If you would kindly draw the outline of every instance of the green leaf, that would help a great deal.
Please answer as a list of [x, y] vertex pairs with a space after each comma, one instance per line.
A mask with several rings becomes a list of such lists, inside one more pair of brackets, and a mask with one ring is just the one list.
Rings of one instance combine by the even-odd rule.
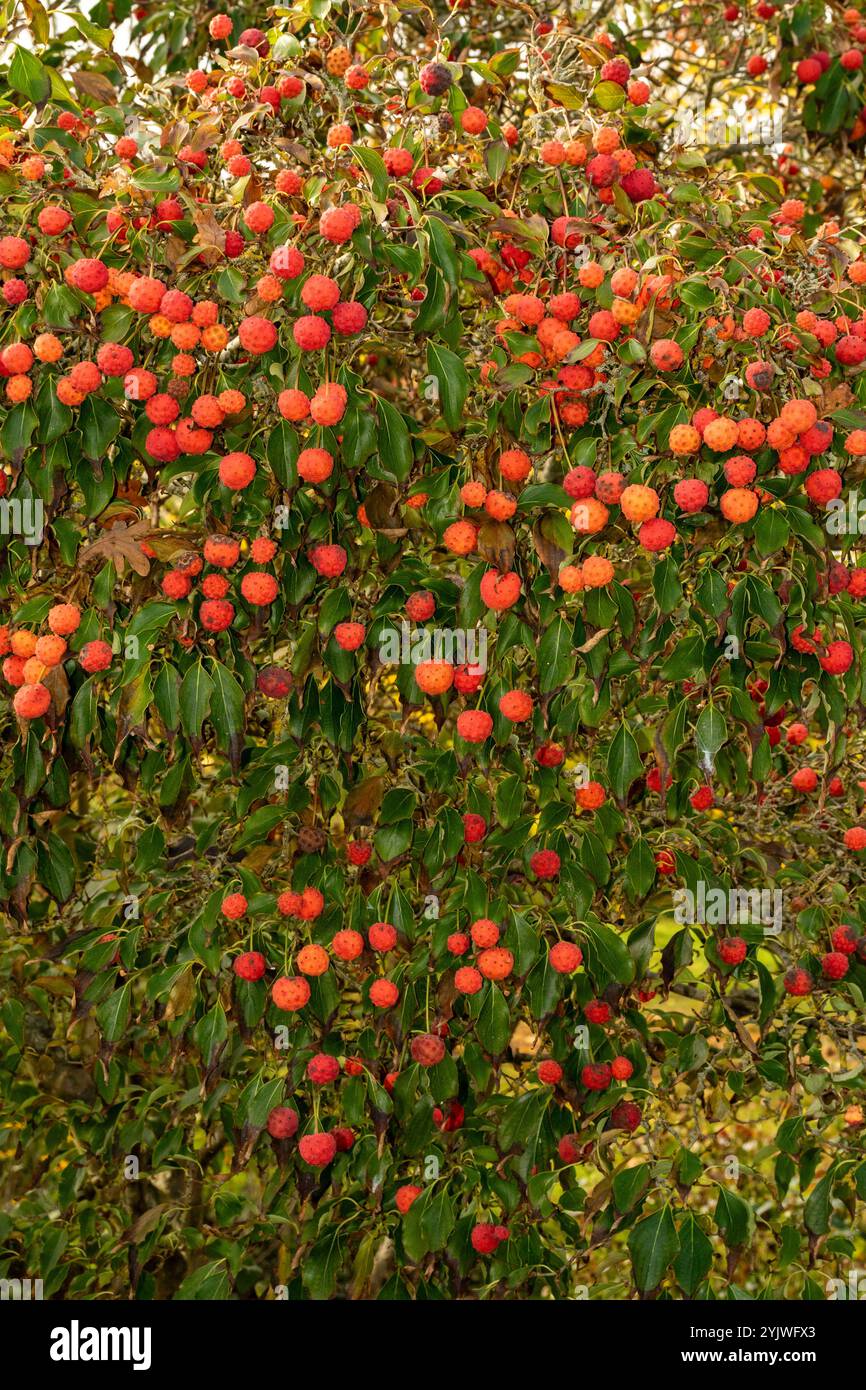
[[49, 72], [37, 57], [26, 49], [16, 45], [7, 76], [10, 86], [16, 91], [22, 94], [37, 105], [46, 102], [51, 93], [51, 82]]
[[334, 1293], [338, 1273], [342, 1264], [344, 1255], [344, 1246], [341, 1230], [331, 1230], [306, 1253], [301, 1265], [302, 1281], [311, 1298], [317, 1301], [329, 1300]]
[[243, 740], [245, 705], [244, 692], [232, 673], [220, 662], [212, 659], [213, 687], [210, 703], [210, 717], [217, 735], [219, 744], [230, 756], [234, 767], [238, 767]]
[[436, 379], [442, 416], [453, 431], [459, 429], [463, 416], [463, 411], [469, 388], [469, 378], [461, 358], [455, 353], [431, 340], [427, 344], [427, 361], [428, 373]]
[[148, 825], [142, 831], [137, 843], [134, 865], [136, 874], [143, 874], [160, 861], [165, 849], [165, 837], [158, 825]]
[[161, 668], [154, 686], [154, 698], [157, 710], [169, 730], [176, 730], [179, 723], [179, 700], [180, 676], [176, 669], [170, 662], [166, 662]]
[[701, 765], [708, 774], [714, 771], [716, 755], [728, 738], [725, 718], [713, 704], [709, 704], [700, 712], [695, 729], [695, 741]]
[[679, 1250], [679, 1240], [670, 1207], [665, 1205], [643, 1219], [630, 1232], [628, 1246], [637, 1287], [643, 1294], [657, 1287]]
[[183, 1280], [174, 1296], [178, 1301], [224, 1301], [229, 1297], [230, 1287], [225, 1261], [221, 1259], [201, 1266]]
[[192, 737], [199, 737], [204, 719], [208, 712], [214, 688], [214, 683], [199, 660], [188, 669], [181, 682], [179, 694], [179, 709], [181, 725], [185, 732]]
[[657, 563], [653, 572], [653, 590], [661, 612], [666, 615], [672, 612], [677, 606], [682, 598], [683, 591], [679, 580], [677, 566], [672, 557], [667, 557]]
[[126, 1031], [129, 1022], [131, 985], [127, 982], [119, 989], [114, 990], [96, 1010], [96, 1020], [107, 1042], [111, 1044], [117, 1043]]
[[755, 541], [757, 550], [763, 555], [770, 555], [783, 548], [787, 543], [790, 537], [790, 527], [782, 512], [775, 508], [763, 508], [760, 513], [754, 528]]
[[265, 842], [270, 832], [285, 819], [286, 813], [284, 806], [267, 805], [260, 808], [245, 818], [242, 831], [233, 843], [232, 849], [236, 852], [250, 845], [261, 844]]
[[5, 456], [15, 465], [19, 465], [31, 442], [32, 437], [38, 423], [38, 417], [29, 403], [24, 402], [15, 406], [7, 415], [0, 430], [0, 445]]
[[98, 464], [104, 459], [109, 446], [118, 434], [122, 422], [120, 416], [112, 403], [92, 393], [86, 397], [78, 411], [78, 425], [81, 431], [83, 453], [91, 461]]
[[610, 784], [618, 801], [624, 801], [632, 784], [640, 774], [642, 766], [638, 745], [627, 725], [623, 722], [613, 739], [608, 754], [608, 769]]
[[750, 1204], [736, 1193], [726, 1188], [720, 1187], [715, 1213], [715, 1222], [725, 1241], [728, 1248], [741, 1248], [749, 1242], [754, 1228], [754, 1214]]
[[197, 1022], [193, 1031], [193, 1037], [206, 1067], [211, 1067], [219, 1051], [227, 1039], [228, 1029], [226, 1014], [221, 1004], [217, 1004]]
[[692, 1297], [712, 1267], [713, 1253], [712, 1245], [693, 1213], [688, 1212], [680, 1224], [678, 1233], [680, 1249], [673, 1266], [676, 1281], [687, 1296]]
[[656, 875], [656, 867], [653, 852], [647, 841], [642, 836], [638, 836], [628, 853], [625, 865], [626, 878], [633, 895], [637, 897], [643, 897], [653, 885]]
[[81, 685], [73, 700], [69, 714], [69, 738], [75, 747], [83, 749], [89, 736], [97, 729], [97, 713], [95, 677], [91, 677]]
[[371, 185], [374, 198], [383, 203], [388, 195], [389, 178], [383, 158], [376, 150], [359, 144], [353, 147], [353, 156], [371, 177]]
[[615, 1206], [619, 1212], [626, 1212], [632, 1209], [649, 1186], [651, 1171], [650, 1164], [643, 1163], [636, 1166], [620, 1170], [612, 1179], [612, 1189]]
[[298, 483], [296, 464], [300, 448], [298, 435], [288, 422], [282, 421], [270, 431], [266, 450], [267, 458], [275, 477], [282, 487], [289, 489], [296, 487]]
[[826, 1235], [830, 1228], [830, 1197], [836, 1169], [831, 1168], [815, 1185], [805, 1204], [803, 1218], [807, 1229], [815, 1236]]
[[625, 940], [610, 928], [593, 920], [585, 925], [585, 946], [586, 968], [595, 979], [603, 975], [624, 984], [630, 983], [634, 977], [635, 965]]
[[51, 832], [46, 842], [38, 841], [37, 846], [37, 872], [40, 881], [57, 900], [64, 903], [71, 895], [75, 885], [75, 871], [73, 858], [66, 844], [57, 834]]
[[562, 618], [556, 618], [548, 626], [540, 642], [537, 653], [537, 668], [539, 675], [539, 688], [544, 694], [557, 689], [565, 684], [572, 672], [574, 660], [571, 625]]
[[405, 419], [395, 408], [381, 398], [377, 398], [379, 452], [383, 465], [398, 482], [404, 482], [412, 469], [413, 455], [409, 432]]
[[421, 1225], [428, 1242], [428, 1248], [434, 1251], [444, 1249], [456, 1223], [456, 1216], [447, 1188], [443, 1185], [435, 1191], [425, 1206], [421, 1220]]
[[424, 224], [430, 240], [430, 253], [431, 259], [440, 272], [445, 282], [453, 293], [458, 290], [460, 281], [460, 264], [452, 234], [441, 218], [430, 212]]
[[495, 983], [491, 982], [483, 992], [480, 1009], [475, 1021], [476, 1034], [485, 1051], [493, 1056], [497, 1056], [504, 1052], [508, 1044], [512, 1031], [509, 1009], [506, 999]]

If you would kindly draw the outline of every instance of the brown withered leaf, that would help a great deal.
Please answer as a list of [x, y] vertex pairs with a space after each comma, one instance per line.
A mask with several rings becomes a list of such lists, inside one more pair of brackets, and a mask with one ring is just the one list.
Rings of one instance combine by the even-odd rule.
[[178, 149], [185, 143], [189, 134], [189, 124], [184, 120], [180, 119], [166, 125], [160, 132], [160, 148]]
[[183, 552], [195, 549], [201, 545], [201, 536], [185, 528], [178, 528], [166, 531], [155, 532], [147, 536], [147, 543], [160, 561], [167, 561], [173, 563], [178, 555]]
[[226, 57], [233, 61], [241, 61], [251, 64], [256, 64], [259, 60], [259, 55], [256, 50], [245, 45], [238, 45], [226, 53]]
[[196, 204], [192, 211], [192, 218], [196, 231], [196, 243], [205, 253], [220, 254], [224, 253], [225, 245], [225, 233], [211, 209]]
[[248, 207], [252, 204], [260, 200], [262, 196], [262, 184], [255, 172], [252, 172], [247, 178], [243, 194], [243, 206]]
[[176, 271], [187, 252], [186, 243], [178, 236], [170, 233], [163, 242], [162, 253], [166, 263], [172, 271]]
[[385, 789], [385, 778], [381, 776], [372, 776], [366, 778], [350, 789], [342, 809], [343, 819], [347, 830], [353, 830], [363, 825], [370, 825], [381, 804]]
[[192, 968], [188, 967], [172, 985], [166, 1006], [164, 1017], [166, 1021], [172, 1021], [188, 1012], [195, 1000], [195, 978]]
[[[823, 388], [818, 409], [818, 413], [821, 418], [825, 418], [834, 411], [850, 407], [855, 402], [855, 396], [847, 383], [841, 383], [837, 385]], [[866, 415], [864, 415], [864, 425], [866, 425]]]
[[149, 573], [150, 565], [148, 558], [143, 552], [140, 543], [150, 530], [150, 523], [143, 518], [128, 526], [119, 522], [105, 532], [103, 536], [83, 547], [79, 554], [79, 561], [85, 565], [95, 560], [112, 560], [119, 575], [123, 574], [126, 563], [137, 574], [144, 577]]
[[547, 242], [549, 238], [549, 229], [546, 220], [537, 213], [525, 218], [508, 218], [502, 217], [494, 220], [492, 230], [507, 235], [510, 239], [527, 240], [533, 242]]
[[199, 123], [193, 132], [188, 143], [191, 149], [197, 153], [207, 150], [221, 139], [220, 127], [212, 121], [205, 120]]
[[479, 555], [490, 564], [495, 566], [502, 572], [511, 570], [516, 546], [515, 536], [510, 526], [502, 522], [488, 520], [483, 523], [478, 532], [477, 547]]
[[240, 861], [245, 868], [255, 873], [261, 873], [270, 861], [281, 852], [279, 845], [267, 842], [265, 844], [253, 847], [247, 855]]
[[372, 529], [394, 539], [398, 538], [406, 534], [407, 528], [400, 524], [398, 494], [394, 488], [384, 483], [377, 483], [365, 499], [364, 506], [368, 521]]
[[533, 527], [532, 538], [537, 554], [551, 575], [556, 577], [569, 552], [562, 548], [557, 539], [556, 532], [560, 514], [550, 511], [540, 516]]
[[174, 1204], [170, 1202], [161, 1202], [143, 1212], [120, 1236], [120, 1244], [137, 1244], [144, 1240], [158, 1225], [161, 1219], [174, 1209]]
[[312, 157], [309, 151], [300, 142], [283, 137], [275, 139], [272, 143], [275, 147], [292, 155], [300, 164], [309, 165], [312, 163]]
[[116, 90], [111, 82], [103, 74], [79, 70], [72, 74], [72, 81], [78, 91], [94, 99], [101, 105], [117, 105], [118, 97]]
[[50, 692], [52, 701], [52, 707], [58, 718], [62, 718], [70, 697], [69, 685], [62, 662], [48, 670], [43, 678], [42, 682]]

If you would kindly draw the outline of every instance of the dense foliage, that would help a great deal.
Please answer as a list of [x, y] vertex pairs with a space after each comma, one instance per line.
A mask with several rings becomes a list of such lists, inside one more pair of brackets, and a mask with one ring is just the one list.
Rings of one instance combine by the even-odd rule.
[[[533, 15], [523, 5], [339, 5], [320, 0], [230, 17], [196, 7], [110, 4], [56, 15], [26, 0], [27, 29], [9, 28], [0, 119], [2, 460], [2, 1050], [0, 1276], [42, 1278], [46, 1296], [170, 1298], [836, 1297], [864, 1255], [863, 1008], [866, 983], [863, 618], [866, 587], [858, 490], [866, 451], [866, 279], [858, 157], [866, 17], [838, 6], [606, 6]], [[785, 143], [683, 129], [720, 99], [726, 112], [780, 115]]]

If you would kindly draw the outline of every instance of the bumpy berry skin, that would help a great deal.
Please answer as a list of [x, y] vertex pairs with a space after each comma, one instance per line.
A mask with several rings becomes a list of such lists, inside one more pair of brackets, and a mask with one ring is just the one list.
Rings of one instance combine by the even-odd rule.
[[46, 714], [51, 704], [51, 695], [47, 687], [40, 683], [22, 685], [17, 691], [13, 699], [14, 712], [21, 719], [32, 719], [39, 718]]
[[310, 997], [310, 987], [305, 979], [298, 977], [282, 977], [274, 983], [272, 990], [273, 1001], [277, 1008], [290, 1012], [297, 1011], [306, 1005]]
[[384, 922], [377, 922], [372, 924], [368, 930], [368, 940], [372, 949], [383, 953], [392, 950], [397, 942], [397, 930], [392, 924]]
[[351, 929], [343, 929], [335, 934], [331, 943], [331, 950], [338, 959], [345, 961], [351, 961], [358, 958], [364, 951], [364, 940], [360, 933]]
[[240, 451], [226, 455], [221, 459], [219, 467], [219, 479], [223, 485], [234, 491], [239, 491], [248, 486], [255, 476], [256, 472], [256, 462], [247, 454]]
[[297, 967], [304, 975], [315, 978], [326, 973], [329, 967], [329, 958], [327, 952], [320, 946], [316, 944], [311, 944], [304, 947], [299, 951], [296, 959]]
[[319, 574], [326, 578], [335, 578], [340, 576], [344, 571], [349, 560], [345, 550], [337, 545], [319, 545], [312, 548], [309, 554], [310, 561]]
[[642, 1113], [638, 1105], [630, 1101], [620, 1101], [614, 1106], [610, 1116], [610, 1127], [614, 1129], [622, 1129], [632, 1133], [641, 1125]]
[[561, 974], [570, 974], [578, 969], [583, 960], [581, 948], [572, 942], [560, 941], [550, 948], [549, 961], [552, 969]]
[[710, 809], [714, 804], [714, 795], [712, 789], [706, 785], [698, 789], [690, 798], [690, 803], [693, 809], [697, 811], [702, 811]]
[[292, 690], [292, 679], [291, 672], [276, 666], [269, 666], [262, 669], [258, 674], [256, 684], [258, 689], [269, 698], [285, 698]]
[[719, 957], [727, 964], [734, 966], [739, 964], [745, 959], [747, 952], [747, 944], [741, 937], [727, 937], [720, 942], [718, 948]]
[[824, 655], [819, 658], [822, 668], [832, 675], [842, 675], [849, 669], [853, 661], [854, 651], [848, 642], [839, 640], [829, 643]]
[[513, 606], [521, 595], [521, 582], [519, 576], [511, 572], [503, 574], [494, 570], [488, 570], [482, 578], [480, 588], [481, 597], [488, 606], [496, 611], [502, 611]]
[[58, 636], [65, 637], [76, 631], [81, 621], [81, 612], [76, 604], [59, 604], [52, 607], [49, 611], [47, 621], [51, 632]]
[[279, 586], [275, 576], [266, 573], [256, 572], [245, 574], [241, 582], [241, 593], [246, 600], [253, 605], [262, 607], [267, 606], [274, 602], [279, 592]]
[[558, 1084], [561, 1079], [563, 1074], [563, 1070], [559, 1063], [553, 1060], [544, 1060], [538, 1066], [537, 1071], [538, 1079], [544, 1084], [554, 1086]]
[[371, 1003], [377, 1008], [383, 1009], [392, 1008], [397, 1002], [399, 998], [399, 989], [393, 982], [383, 979], [374, 982], [370, 989], [369, 995]]
[[337, 1152], [337, 1142], [332, 1134], [319, 1132], [303, 1136], [299, 1142], [298, 1147], [300, 1156], [305, 1163], [312, 1167], [324, 1167], [331, 1163]]
[[483, 743], [493, 730], [493, 718], [484, 710], [468, 710], [461, 712], [457, 719], [456, 730], [459, 736], [469, 743]]
[[328, 1054], [320, 1053], [311, 1058], [306, 1067], [306, 1074], [310, 1081], [317, 1085], [324, 1085], [333, 1082], [340, 1074], [341, 1070], [339, 1060], [335, 1057]]
[[558, 1142], [557, 1148], [558, 1156], [563, 1163], [569, 1165], [573, 1164], [579, 1160], [582, 1148], [577, 1135], [564, 1135]]
[[233, 963], [233, 970], [240, 979], [251, 982], [257, 981], [264, 975], [266, 967], [265, 957], [260, 952], [250, 951], [237, 956]]
[[454, 676], [454, 669], [450, 662], [442, 661], [428, 661], [419, 663], [415, 670], [415, 680], [420, 690], [429, 695], [434, 696], [443, 694], [452, 687]]
[[205, 600], [199, 610], [199, 621], [208, 631], [219, 632], [226, 630], [231, 626], [235, 615], [235, 608], [230, 602], [222, 600]]
[[810, 974], [804, 969], [797, 967], [792, 967], [784, 977], [784, 990], [790, 995], [796, 997], [803, 997], [811, 994], [814, 987], [814, 982]]
[[482, 989], [484, 981], [479, 970], [471, 966], [465, 966], [455, 971], [454, 982], [455, 986], [459, 993], [470, 996], [476, 994]]
[[537, 878], [541, 880], [556, 878], [559, 873], [561, 865], [560, 856], [551, 850], [545, 850], [534, 853], [530, 861], [530, 868]]
[[611, 1067], [606, 1063], [588, 1063], [581, 1069], [581, 1083], [590, 1091], [604, 1091], [610, 1086], [612, 1078]]
[[514, 958], [512, 952], [506, 948], [498, 946], [481, 952], [478, 958], [478, 969], [485, 978], [492, 981], [500, 981], [506, 979], [512, 972], [514, 965]]
[[406, 1184], [397, 1189], [395, 1196], [395, 1203], [399, 1211], [404, 1215], [408, 1212], [414, 1202], [421, 1194], [423, 1190], [421, 1187], [411, 1184]]
[[498, 1233], [502, 1229], [494, 1223], [479, 1223], [473, 1227], [470, 1238], [473, 1249], [478, 1253], [484, 1255], [494, 1254], [504, 1237]]
[[83, 669], [90, 674], [97, 673], [106, 670], [111, 666], [113, 658], [112, 647], [107, 643], [96, 639], [84, 645], [79, 654], [79, 660]]
[[857, 948], [857, 938], [855, 929], [847, 924], [842, 924], [834, 930], [831, 937], [833, 950], [848, 955], [853, 954]]
[[347, 1152], [353, 1147], [355, 1140], [355, 1133], [350, 1127], [344, 1126], [339, 1126], [332, 1130], [331, 1133], [336, 1142], [337, 1152]]
[[834, 981], [842, 979], [847, 973], [849, 966], [849, 958], [845, 952], [833, 951], [824, 955], [821, 962], [823, 974], [827, 978]]
[[452, 84], [453, 79], [449, 68], [441, 63], [431, 62], [424, 66], [419, 75], [419, 82], [422, 89], [429, 96], [437, 97], [443, 95]]
[[221, 906], [221, 910], [224, 916], [231, 920], [238, 920], [243, 917], [246, 913], [248, 905], [246, 897], [240, 893], [233, 893], [224, 898]]
[[413, 1061], [424, 1067], [428, 1067], [436, 1065], [443, 1060], [446, 1051], [444, 1043], [441, 1038], [431, 1033], [419, 1035], [412, 1039], [410, 1050]]
[[267, 1122], [268, 1133], [274, 1138], [280, 1140], [286, 1140], [295, 1136], [299, 1126], [299, 1117], [296, 1111], [289, 1107], [279, 1106], [270, 1111]]
[[470, 925], [470, 935], [474, 945], [480, 949], [493, 947], [498, 943], [500, 936], [500, 930], [498, 924], [487, 918], [479, 918]]

